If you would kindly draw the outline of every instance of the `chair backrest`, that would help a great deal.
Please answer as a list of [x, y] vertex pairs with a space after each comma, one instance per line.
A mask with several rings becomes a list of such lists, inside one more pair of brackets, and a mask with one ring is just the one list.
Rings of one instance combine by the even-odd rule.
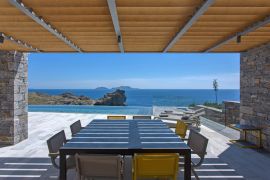
[[192, 129], [191, 128], [189, 135], [188, 143], [187, 143], [190, 148], [192, 149], [193, 153], [197, 154], [200, 158], [204, 158], [205, 154], [206, 156], [206, 151], [208, 143], [208, 139], [199, 133]]
[[182, 121], [179, 121], [178, 119], [176, 126], [175, 133], [181, 137], [181, 138], [185, 138], [188, 127], [188, 125]]
[[126, 118], [126, 116], [107, 116], [107, 120], [125, 120]]
[[72, 135], [73, 136], [78, 133], [81, 129], [82, 128], [81, 123], [81, 121], [79, 120], [70, 125], [70, 128]]
[[135, 154], [134, 157], [133, 167], [134, 169], [134, 179], [147, 178], [158, 178], [156, 177], [165, 178], [170, 178], [175, 179], [177, 178], [178, 170], [179, 155], [177, 154], [172, 153], [170, 154]]
[[153, 118], [150, 116], [133, 116], [133, 120], [150, 120]]
[[119, 155], [80, 155], [76, 154], [75, 157], [76, 165], [76, 169], [78, 174], [80, 178], [105, 178], [121, 180], [121, 156]]
[[61, 131], [54, 135], [50, 138], [47, 140], [47, 144], [49, 152], [50, 153], [57, 153], [62, 146], [67, 142], [64, 130]]

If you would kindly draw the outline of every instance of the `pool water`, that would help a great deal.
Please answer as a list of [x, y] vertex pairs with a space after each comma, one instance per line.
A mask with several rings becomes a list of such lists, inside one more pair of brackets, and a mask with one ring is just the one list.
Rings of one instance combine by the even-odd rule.
[[31, 112], [57, 112], [76, 113], [82, 113], [101, 114], [125, 114], [144, 115], [152, 115], [153, 113], [153, 109], [151, 106], [147, 107], [143, 106], [97, 106], [77, 105], [29, 105], [28, 107], [28, 111]]

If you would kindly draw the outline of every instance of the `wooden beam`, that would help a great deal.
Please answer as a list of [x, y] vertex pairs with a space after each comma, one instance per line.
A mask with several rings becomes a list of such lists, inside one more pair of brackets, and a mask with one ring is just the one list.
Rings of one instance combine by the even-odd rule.
[[191, 18], [181, 29], [173, 38], [169, 43], [164, 49], [163, 51], [164, 53], [168, 51], [169, 49], [173, 47], [176, 42], [188, 31], [193, 24], [193, 23], [197, 21], [197, 20], [202, 14], [206, 12], [209, 7], [216, 1], [214, 0], [206, 0], [203, 4], [196, 12]]
[[47, 30], [54, 35], [59, 39], [61, 40], [69, 46], [75, 50], [79, 52], [82, 52], [82, 50], [70, 40], [59, 31], [50, 24], [43, 19], [39, 16], [33, 11], [28, 7], [26, 7], [23, 3], [18, 0], [9, 0], [9, 3], [16, 7], [18, 9], [33, 20], [39, 24]]
[[211, 47], [205, 50], [204, 52], [210, 52], [219, 47], [227, 43], [232, 40], [237, 39], [237, 37], [243, 36], [253, 31], [254, 31], [259, 28], [268, 24], [269, 22], [270, 24], [270, 16], [268, 16], [261, 21], [255, 23], [249, 26], [242, 31], [241, 32], [237, 32], [237, 33], [228, 37], [224, 40], [221, 41], [217, 43]]
[[32, 50], [36, 52], [40, 52], [42, 51], [37, 48], [35, 48], [31, 45], [20, 40], [16, 39], [11, 36], [7, 35], [3, 33], [0, 33], [0, 37], [2, 37], [5, 39], [3, 40], [8, 40], [13, 42], [14, 43], [19, 44], [17, 45], [22, 46], [24, 47]]
[[122, 40], [122, 36], [119, 23], [117, 11], [115, 0], [107, 0], [108, 5], [110, 12], [112, 20], [114, 27], [115, 32], [117, 37], [118, 45], [121, 52], [124, 53], [124, 46]]

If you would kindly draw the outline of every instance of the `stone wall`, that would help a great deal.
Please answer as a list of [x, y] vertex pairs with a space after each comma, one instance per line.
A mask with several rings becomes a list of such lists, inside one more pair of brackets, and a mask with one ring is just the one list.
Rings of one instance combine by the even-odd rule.
[[28, 63], [27, 54], [22, 53], [13, 51], [0, 51], [0, 145], [8, 145], [17, 143], [27, 138], [28, 136], [28, 111], [27, 107], [28, 103], [28, 80], [27, 82]]
[[201, 105], [197, 105], [199, 106], [197, 107], [204, 108], [205, 112], [205, 114], [201, 116], [203, 117], [213, 121], [224, 125], [224, 115], [221, 109], [219, 109], [211, 107]]
[[204, 108], [205, 113], [202, 117], [206, 118], [213, 121], [223, 125], [235, 124], [240, 122], [240, 102], [230, 101], [224, 101], [223, 104], [223, 110], [215, 108], [202, 105], [200, 105], [196, 106], [196, 109], [203, 108]]
[[[263, 128], [262, 134], [263, 143], [263, 147], [268, 150], [270, 150], [270, 42], [268, 44], [255, 48], [241, 54], [241, 66], [240, 92], [241, 100], [240, 113], [241, 123]], [[248, 140], [251, 142], [255, 142], [256, 138], [255, 134], [248, 133]]]
[[223, 104], [224, 104], [223, 107], [225, 125], [234, 124], [239, 123], [240, 121], [240, 102], [232, 101], [224, 101]]

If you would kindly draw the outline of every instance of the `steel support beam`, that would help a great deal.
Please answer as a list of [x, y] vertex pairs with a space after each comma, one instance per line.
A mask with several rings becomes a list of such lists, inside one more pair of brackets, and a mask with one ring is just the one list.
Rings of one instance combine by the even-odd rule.
[[121, 34], [119, 22], [118, 17], [116, 5], [115, 0], [107, 0], [108, 5], [111, 16], [117, 38], [119, 48], [122, 53], [124, 53], [124, 48], [122, 40], [122, 34]]
[[249, 26], [242, 31], [235, 34], [226, 38], [226, 39], [222, 41], [217, 43], [213, 46], [204, 51], [205, 52], [210, 52], [219, 47], [227, 43], [232, 40], [237, 39], [237, 37], [246, 35], [247, 34], [253, 31], [254, 31], [259, 28], [268, 24], [269, 22], [270, 24], [270, 16], [268, 16], [261, 21], [255, 23]]
[[70, 40], [66, 37], [60, 32], [50, 24], [46, 22], [45, 21], [42, 17], [39, 16], [33, 11], [28, 7], [25, 6], [21, 1], [17, 0], [9, 0], [9, 3], [16, 7], [18, 9], [26, 15], [32, 19], [43, 27], [58, 38], [58, 39], [62, 40], [62, 41], [73, 49], [79, 52], [82, 52], [82, 50]]
[[0, 33], [0, 36], [4, 38], [4, 40], [8, 40], [13, 42], [14, 43], [18, 44], [20, 46], [24, 46], [22, 47], [28, 48], [36, 52], [41, 52], [38, 48], [34, 48], [34, 47], [20, 40], [18, 40], [14, 38], [11, 36], [9, 36], [3, 33]]
[[163, 51], [164, 53], [166, 52], [173, 47], [176, 42], [184, 35], [197, 20], [201, 15], [205, 13], [210, 6], [216, 1], [214, 0], [206, 0], [202, 5], [195, 13], [180, 30], [173, 38], [169, 43], [164, 49]]

